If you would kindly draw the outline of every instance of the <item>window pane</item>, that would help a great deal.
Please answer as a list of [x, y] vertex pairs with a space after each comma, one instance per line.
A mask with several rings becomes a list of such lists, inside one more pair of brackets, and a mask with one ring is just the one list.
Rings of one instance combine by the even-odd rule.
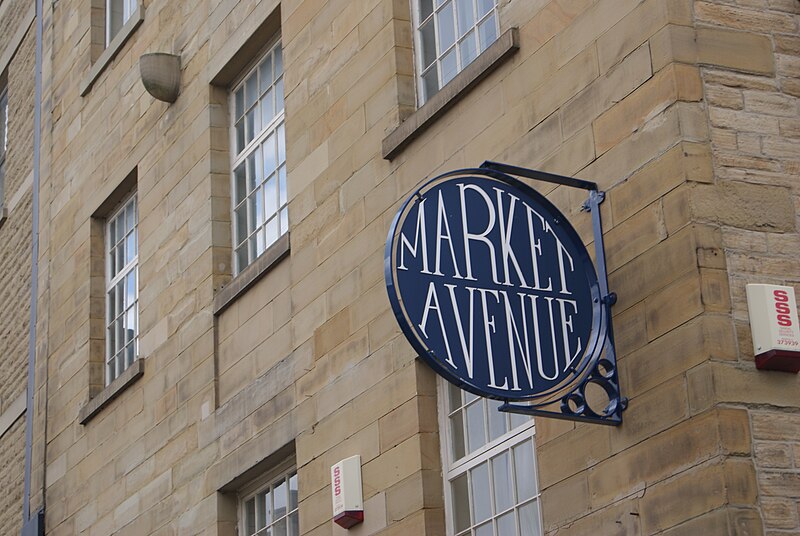
[[288, 231], [288, 208], [283, 208], [280, 213], [280, 235]]
[[487, 463], [483, 463], [470, 471], [471, 479], [471, 487], [473, 503], [474, 522], [479, 523], [490, 518], [492, 513], [491, 503], [491, 499], [488, 493], [489, 488], [489, 472]]
[[246, 115], [246, 132], [245, 141], [247, 145], [254, 139], [255, 133], [255, 121], [256, 115], [255, 109], [249, 110]]
[[513, 506], [512, 480], [510, 464], [509, 454], [506, 452], [492, 459], [492, 467], [494, 487], [495, 507], [496, 512], [501, 512]]
[[125, 232], [123, 221], [121, 215], [116, 218], [116, 224], [117, 222], [116, 229], [115, 238], [115, 242], [119, 242], [124, 238]]
[[467, 418], [468, 446], [469, 452], [472, 452], [484, 445], [486, 443], [485, 436], [485, 427], [483, 405], [482, 401], [478, 401], [469, 406], [466, 411]]
[[439, 46], [438, 50], [440, 54], [447, 50], [455, 41], [454, 15], [452, 2], [448, 2], [437, 15], [439, 34], [438, 32], [439, 42]]
[[429, 99], [431, 97], [438, 92], [439, 88], [437, 71], [435, 67], [432, 67], [427, 73], [423, 74], [423, 81], [425, 100]]
[[276, 161], [275, 135], [270, 135], [263, 144], [264, 162], [264, 177], [268, 177], [274, 173], [277, 164]]
[[282, 49], [280, 42], [276, 47], [274, 51], [275, 78], [278, 78], [283, 72]]
[[299, 524], [298, 513], [296, 512], [291, 515], [289, 519], [288, 536], [299, 536]]
[[255, 500], [250, 498], [245, 504], [245, 525], [246, 535], [250, 536], [255, 533], [256, 528], [255, 523]]
[[107, 330], [108, 341], [107, 342], [109, 350], [110, 348], [109, 354], [111, 354], [115, 351], [117, 346], [116, 339], [116, 331], [113, 323]]
[[444, 85], [448, 83], [458, 72], [456, 53], [455, 48], [442, 58], [442, 84]]
[[478, 12], [478, 17], [481, 18], [493, 8], [495, 4], [495, 0], [477, 0]]
[[125, 211], [126, 218], [125, 223], [125, 227], [126, 231], [132, 230], [134, 226], [135, 214], [135, 203], [131, 202], [127, 207]]
[[510, 417], [511, 423], [511, 428], [513, 429], [528, 423], [533, 418], [525, 415], [511, 413]]
[[125, 334], [124, 331], [123, 320], [119, 319], [114, 323], [116, 334], [115, 333], [116, 341], [116, 346], [115, 350], [117, 352], [123, 348], [124, 344], [124, 338]]
[[532, 440], [528, 440], [513, 449], [514, 457], [514, 470], [516, 477], [517, 501], [521, 502], [534, 496], [536, 492], [536, 482], [537, 480], [534, 467]]
[[263, 188], [259, 188], [254, 196], [255, 204], [255, 224], [254, 228], [258, 228], [262, 226], [265, 220], [264, 205], [264, 192]]
[[125, 244], [125, 254], [126, 264], [132, 261], [136, 254], [136, 246], [135, 233], [132, 233], [127, 236]]
[[281, 164], [286, 161], [285, 142], [285, 129], [284, 124], [280, 124], [277, 130], [278, 159], [278, 163]]
[[493, 536], [492, 522], [490, 522], [476, 528], [475, 532], [475, 536]]
[[287, 203], [287, 196], [286, 173], [286, 167], [285, 165], [280, 168], [279, 173], [279, 189], [280, 193], [279, 204], [282, 206]]
[[277, 178], [274, 174], [267, 182], [265, 186], [266, 201], [265, 210], [266, 218], [270, 218], [274, 215], [278, 208], [278, 202], [277, 183]]
[[247, 237], [249, 233], [248, 232], [246, 218], [246, 204], [242, 203], [235, 211], [235, 224], [236, 230], [235, 241], [237, 246], [243, 242]]
[[256, 255], [259, 256], [265, 251], [266, 247], [265, 238], [265, 234], [263, 229], [259, 229], [255, 234], [256, 240]]
[[239, 247], [236, 251], [237, 272], [245, 268], [248, 264], [248, 258], [247, 245], [246, 243]]
[[114, 249], [114, 254], [117, 258], [115, 262], [117, 263], [117, 270], [121, 270], [125, 265], [125, 249], [121, 244]]
[[272, 513], [271, 496], [268, 490], [267, 492], [261, 493], [256, 496], [256, 500], [260, 510], [260, 515], [258, 523], [258, 529], [268, 526], [272, 521]]
[[257, 178], [260, 174], [256, 170], [256, 155], [257, 154], [253, 153], [248, 156], [246, 160], [247, 174], [247, 193], [250, 194], [255, 188], [257, 184]]
[[245, 99], [246, 109], [251, 108], [255, 103], [258, 97], [258, 83], [256, 73], [252, 73], [248, 78], [245, 83]]
[[235, 204], [239, 204], [245, 198], [246, 194], [246, 174], [244, 164], [239, 165], [234, 172], [234, 196]]
[[497, 36], [495, 22], [495, 16], [492, 15], [479, 25], [480, 51], [484, 50], [495, 41]]
[[106, 314], [107, 322], [108, 324], [113, 317], [115, 309], [116, 311], [115, 300], [115, 287], [109, 290], [107, 294], [107, 307]]
[[462, 393], [461, 389], [452, 384], [448, 382], [447, 385], [449, 408], [450, 412], [454, 411], [462, 406]]
[[261, 93], [265, 92], [273, 82], [272, 65], [272, 58], [269, 54], [264, 60], [259, 67], [260, 85]]
[[262, 118], [262, 125], [267, 126], [272, 119], [274, 118], [275, 114], [273, 100], [273, 91], [271, 88], [262, 98], [261, 102]]
[[287, 522], [287, 518], [283, 518], [275, 524], [272, 528], [272, 536], [286, 536]]
[[515, 515], [514, 511], [512, 511], [498, 518], [497, 523], [497, 535], [513, 535], [517, 534], [516, 529]]
[[454, 515], [455, 529], [457, 533], [470, 527], [470, 514], [468, 488], [467, 475], [463, 474], [452, 481], [451, 485]]
[[464, 457], [466, 453], [465, 448], [465, 444], [463, 418], [463, 411], [459, 411], [450, 418], [452, 455], [454, 461]]
[[238, 120], [243, 116], [244, 112], [244, 88], [242, 87], [237, 90], [235, 94], [235, 115], [234, 119]]
[[268, 221], [266, 228], [266, 244], [268, 248], [271, 245], [276, 241], [279, 236], [278, 223], [278, 219], [279, 218], [275, 217]]
[[536, 536], [540, 536], [538, 517], [539, 519], [538, 506], [538, 501], [533, 501], [520, 508], [519, 513], [520, 532], [525, 535]]
[[134, 343], [132, 343], [126, 347], [125, 358], [125, 363], [124, 368], [128, 368], [132, 364], [135, 359], [135, 347]]
[[430, 21], [422, 26], [420, 30], [421, 49], [423, 64], [423, 69], [427, 68], [430, 64], [434, 62], [437, 56], [435, 42], [435, 33], [433, 20], [431, 19]]
[[423, 21], [433, 12], [432, 0], [419, 0], [419, 20]]
[[458, 0], [456, 5], [458, 24], [459, 36], [462, 36], [471, 29], [474, 23], [473, 10], [473, 0]]
[[106, 44], [107, 46], [124, 25], [123, 0], [107, 0], [106, 6], [107, 18], [107, 40]]
[[248, 234], [252, 232], [256, 227], [256, 202], [255, 195], [251, 195], [247, 200], [248, 210], [248, 223], [247, 221]]
[[275, 113], [281, 112], [284, 108], [284, 90], [283, 77], [276, 83], [275, 87], [276, 103], [275, 108], [277, 112]]
[[125, 343], [127, 345], [134, 341], [133, 340], [135, 333], [135, 312], [132, 307], [125, 312], [124, 321]]
[[116, 285], [117, 301], [116, 299], [117, 308], [115, 312], [115, 317], [121, 315], [125, 307], [129, 305], [124, 303], [124, 286], [123, 281], [119, 281]]
[[502, 401], [492, 400], [487, 400], [487, 406], [489, 422], [489, 440], [491, 441], [497, 439], [508, 431], [507, 422], [507, 414], [499, 411], [498, 408], [502, 405]]
[[289, 480], [289, 509], [293, 510], [297, 509], [298, 505], [298, 478], [296, 473], [293, 473]]
[[236, 135], [236, 147], [235, 151], [237, 155], [242, 151], [245, 145], [244, 119], [240, 119], [235, 125]]
[[474, 32], [470, 32], [459, 45], [461, 54], [462, 68], [465, 67], [477, 57], [477, 45]]
[[274, 517], [279, 518], [285, 516], [287, 513], [286, 509], [287, 503], [287, 488], [285, 480], [281, 479], [275, 486], [273, 493], [274, 507]]

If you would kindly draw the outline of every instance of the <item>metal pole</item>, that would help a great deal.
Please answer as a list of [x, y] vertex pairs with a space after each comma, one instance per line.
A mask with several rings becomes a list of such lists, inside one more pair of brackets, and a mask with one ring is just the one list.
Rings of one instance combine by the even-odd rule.
[[27, 395], [26, 418], [23, 513], [23, 531], [31, 517], [30, 510], [32, 453], [35, 383], [36, 335], [38, 293], [39, 219], [40, 160], [41, 146], [41, 112], [42, 90], [43, 36], [43, 0], [36, 0], [35, 25], [36, 29], [35, 68], [34, 138], [32, 204], [32, 250], [30, 318], [27, 375]]

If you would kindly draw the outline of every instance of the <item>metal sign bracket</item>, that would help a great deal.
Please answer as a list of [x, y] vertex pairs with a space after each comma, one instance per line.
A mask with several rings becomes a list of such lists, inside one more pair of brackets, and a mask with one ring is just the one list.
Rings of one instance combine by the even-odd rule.
[[[499, 407], [500, 411], [512, 413], [615, 426], [622, 424], [622, 412], [628, 407], [628, 399], [621, 396], [616, 358], [616, 352], [611, 319], [611, 309], [617, 298], [615, 293], [609, 292], [600, 205], [605, 199], [605, 192], [599, 190], [596, 183], [580, 179], [562, 176], [496, 162], [486, 161], [480, 167], [511, 175], [589, 191], [589, 197], [582, 206], [582, 210], [590, 212], [592, 220], [597, 272], [602, 306], [605, 310], [607, 321], [606, 337], [603, 356], [597, 360], [591, 373], [568, 394], [561, 398], [560, 403], [554, 402], [540, 406], [529, 404], [512, 403], [507, 401]], [[591, 407], [600, 399], [604, 401], [606, 396], [608, 400], [603, 409]], [[558, 404], [559, 408], [551, 408]]]

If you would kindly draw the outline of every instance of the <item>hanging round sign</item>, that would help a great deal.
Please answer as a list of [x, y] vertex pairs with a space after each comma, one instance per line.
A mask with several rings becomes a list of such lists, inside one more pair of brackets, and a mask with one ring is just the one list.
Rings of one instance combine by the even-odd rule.
[[385, 251], [385, 278], [391, 305], [403, 332], [420, 356], [441, 376], [460, 387], [478, 395], [505, 400], [528, 400], [535, 404], [552, 402], [566, 395], [591, 372], [602, 351], [607, 323], [594, 264], [576, 231], [552, 203], [524, 183], [508, 175], [484, 168], [448, 172], [425, 183], [404, 202], [391, 225]]

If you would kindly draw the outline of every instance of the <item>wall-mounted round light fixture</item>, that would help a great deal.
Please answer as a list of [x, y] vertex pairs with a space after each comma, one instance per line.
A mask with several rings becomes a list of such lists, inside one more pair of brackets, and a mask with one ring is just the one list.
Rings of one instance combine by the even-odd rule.
[[180, 56], [166, 53], [155, 52], [142, 55], [139, 60], [140, 72], [143, 84], [148, 93], [158, 100], [170, 103], [174, 103], [179, 94], [180, 84]]

